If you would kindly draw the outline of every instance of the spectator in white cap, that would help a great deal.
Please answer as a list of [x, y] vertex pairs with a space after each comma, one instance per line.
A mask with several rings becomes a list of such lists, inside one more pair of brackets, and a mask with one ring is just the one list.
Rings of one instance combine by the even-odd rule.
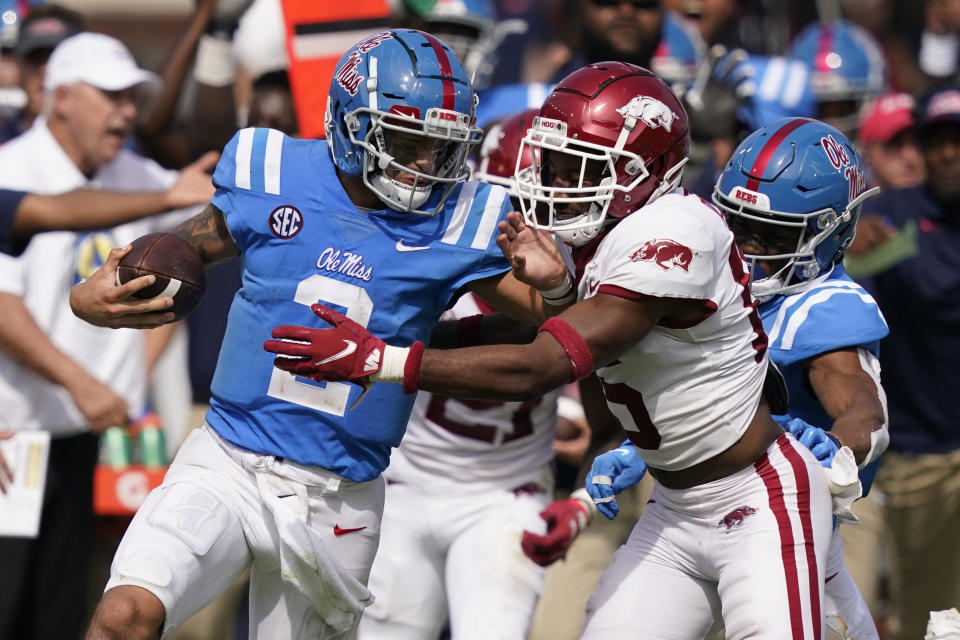
[[157, 75], [139, 68], [126, 46], [118, 40], [104, 34], [84, 32], [62, 41], [50, 56], [44, 81], [44, 89], [48, 96], [48, 103], [45, 110], [51, 131], [80, 170], [88, 176], [113, 159], [132, 133], [137, 113], [137, 93], [140, 85], [159, 85]]
[[[165, 334], [93, 328], [71, 314], [68, 302], [69, 287], [96, 270], [113, 247], [121, 247], [146, 233], [165, 230], [193, 211], [158, 219], [143, 219], [93, 233], [63, 232], [38, 234], [19, 257], [0, 256], [0, 431], [43, 430], [52, 433], [40, 530], [35, 538], [0, 538], [0, 555], [5, 561], [0, 577], [0, 638], [72, 639], [80, 637], [86, 617], [85, 594], [93, 533], [92, 480], [98, 453], [97, 434], [111, 425], [125, 425], [145, 412], [148, 372], [147, 357], [149, 341], [166, 342], [173, 327]], [[154, 75], [140, 68], [122, 42], [106, 35], [84, 32], [63, 40], [49, 57], [44, 82], [47, 95], [44, 111], [24, 133], [0, 147], [0, 188], [20, 189], [42, 194], [57, 194], [83, 187], [131, 191], [165, 191], [178, 175], [124, 148], [138, 114], [137, 91], [142, 85], [157, 83]]]

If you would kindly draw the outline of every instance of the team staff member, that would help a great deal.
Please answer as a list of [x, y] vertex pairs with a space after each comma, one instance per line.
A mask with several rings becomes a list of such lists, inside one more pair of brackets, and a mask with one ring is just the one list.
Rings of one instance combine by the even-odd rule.
[[[7, 560], [0, 581], [0, 637], [68, 639], [79, 636], [83, 623], [87, 568], [93, 530], [92, 479], [98, 448], [97, 432], [143, 413], [147, 388], [147, 337], [136, 331], [114, 331], [89, 327], [73, 316], [68, 305], [68, 288], [94, 270], [98, 258], [114, 246], [123, 246], [142, 234], [161, 229], [162, 219], [130, 222], [98, 233], [57, 232], [37, 235], [19, 258], [0, 256], [0, 429], [45, 429], [52, 434], [45, 497], [39, 533], [37, 538], [0, 538], [0, 554]], [[26, 132], [0, 147], [0, 187], [48, 193], [63, 193], [84, 187], [162, 191], [175, 182], [176, 174], [124, 148], [137, 114], [137, 87], [155, 78], [139, 67], [122, 43], [103, 34], [80, 33], [61, 42], [50, 57], [44, 79], [48, 97], [46, 113]]]

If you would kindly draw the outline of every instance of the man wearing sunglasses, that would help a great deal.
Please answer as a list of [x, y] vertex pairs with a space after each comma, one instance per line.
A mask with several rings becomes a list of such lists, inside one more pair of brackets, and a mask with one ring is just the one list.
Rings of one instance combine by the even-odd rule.
[[581, 26], [578, 47], [554, 76], [555, 81], [587, 64], [604, 60], [617, 60], [635, 64], [652, 70], [665, 80], [674, 90], [691, 82], [698, 63], [703, 58], [704, 46], [699, 34], [678, 15], [664, 8], [659, 0], [581, 0], [579, 22]]

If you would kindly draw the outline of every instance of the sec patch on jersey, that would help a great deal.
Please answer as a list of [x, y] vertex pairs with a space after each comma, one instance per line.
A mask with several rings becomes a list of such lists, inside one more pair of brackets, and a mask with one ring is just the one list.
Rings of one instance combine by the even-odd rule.
[[187, 315], [198, 305], [205, 288], [205, 270], [201, 257], [191, 245], [180, 237], [167, 233], [155, 233], [143, 236], [133, 242], [131, 251], [121, 259], [117, 272], [117, 284], [121, 285], [137, 277], [153, 274], [157, 277], [155, 283], [132, 294], [136, 298], [149, 299], [161, 296], [171, 296], [174, 300], [172, 310], [178, 320]]

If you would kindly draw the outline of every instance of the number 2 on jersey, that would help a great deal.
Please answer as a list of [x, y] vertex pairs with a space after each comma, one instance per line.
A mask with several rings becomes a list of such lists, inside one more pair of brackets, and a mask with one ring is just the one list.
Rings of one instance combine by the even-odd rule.
[[[314, 384], [300, 381], [293, 374], [274, 368], [266, 395], [323, 412], [341, 416], [345, 414], [351, 388], [350, 383], [338, 382], [327, 382], [321, 387]], [[308, 307], [318, 302], [344, 307], [346, 316], [364, 327], [368, 325], [373, 309], [373, 303], [366, 291], [361, 287], [317, 274], [313, 274], [299, 283], [293, 301]]]

